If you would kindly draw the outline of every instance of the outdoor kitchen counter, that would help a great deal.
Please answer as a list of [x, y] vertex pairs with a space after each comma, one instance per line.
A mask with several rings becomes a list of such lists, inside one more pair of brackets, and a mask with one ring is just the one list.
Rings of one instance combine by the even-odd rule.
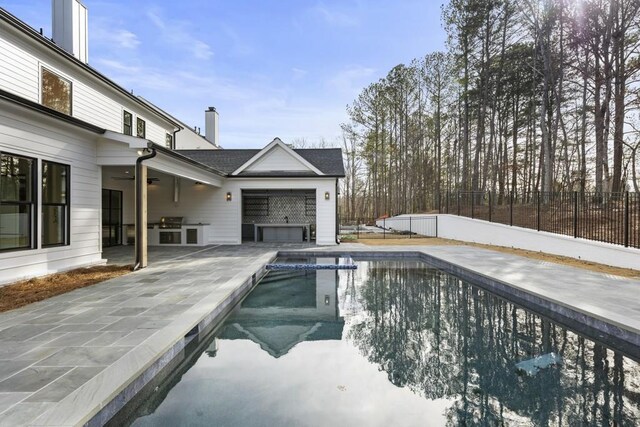
[[[306, 229], [306, 241], [310, 243], [310, 228], [311, 224], [291, 223], [265, 223], [261, 224], [254, 224], [254, 239], [256, 243], [261, 240], [265, 242], [276, 242], [280, 243], [285, 242], [302, 242], [305, 240], [303, 230]], [[259, 229], [262, 229], [262, 239], [260, 239]]]
[[[205, 246], [208, 242], [210, 223], [182, 223], [180, 227], [176, 228], [160, 228], [161, 223], [147, 223], [148, 242], [148, 246]], [[134, 233], [126, 230], [135, 230], [134, 224], [124, 224], [123, 229], [124, 235], [122, 240], [128, 244], [135, 244]]]

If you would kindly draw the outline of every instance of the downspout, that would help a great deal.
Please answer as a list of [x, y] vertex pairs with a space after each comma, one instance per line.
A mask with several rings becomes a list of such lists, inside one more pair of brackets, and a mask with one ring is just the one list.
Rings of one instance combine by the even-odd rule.
[[173, 145], [172, 149], [175, 150], [177, 149], [177, 133], [184, 129], [182, 127], [178, 127], [178, 129], [174, 130], [173, 135]]
[[137, 158], [135, 167], [136, 187], [136, 202], [135, 200], [136, 208], [135, 228], [136, 236], [135, 235], [136, 243], [136, 250], [134, 271], [139, 269], [142, 259], [142, 239], [143, 231], [140, 225], [142, 224], [143, 220], [142, 198], [141, 195], [146, 184], [146, 182], [141, 179], [142, 173], [142, 162], [156, 156], [156, 150], [151, 147], [144, 150], [150, 150], [150, 153], [141, 156]]
[[335, 240], [336, 244], [340, 245], [339, 234], [339, 226], [340, 228], [339, 220], [339, 216], [338, 207], [339, 209], [338, 200], [338, 186], [339, 178], [336, 178], [335, 193], [335, 215], [336, 219]]

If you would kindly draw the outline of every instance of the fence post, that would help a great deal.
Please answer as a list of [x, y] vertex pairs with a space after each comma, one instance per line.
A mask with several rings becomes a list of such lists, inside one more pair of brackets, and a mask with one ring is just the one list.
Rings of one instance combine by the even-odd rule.
[[448, 190], [446, 194], [446, 214], [449, 214], [449, 210], [450, 196], [450, 191]]
[[574, 231], [574, 238], [578, 238], [578, 195], [577, 190], [573, 192], [574, 203], [574, 207], [573, 211], [574, 215], [573, 225]]
[[492, 222], [492, 194], [490, 190], [488, 193], [489, 212], [489, 222]]
[[409, 230], [409, 234], [410, 232], [409, 237], [411, 240], [412, 236], [412, 218], [410, 215], [409, 220], [409, 226], [410, 224]]
[[438, 216], [436, 216], [435, 219], [435, 236], [437, 239], [438, 235]]
[[386, 239], [386, 218], [383, 218], [383, 239]]
[[[627, 247], [629, 246], [630, 230], [630, 211], [629, 202], [630, 196], [628, 191], [625, 192], [624, 207], [624, 246]], [[637, 193], [636, 196], [637, 198]]]
[[475, 199], [475, 194], [472, 190], [471, 195], [471, 218], [474, 219], [474, 215]]
[[360, 220], [359, 222], [356, 218], [356, 231], [358, 241], [360, 237], [359, 231], [360, 225]]
[[540, 222], [541, 224], [540, 217], [540, 191], [536, 191], [537, 205], [536, 215], [537, 219], [537, 231], [540, 231]]
[[457, 195], [457, 215], [460, 216], [460, 193], [458, 190]]
[[513, 192], [512, 190], [510, 193], [510, 226], [513, 226], [513, 203], [514, 199]]

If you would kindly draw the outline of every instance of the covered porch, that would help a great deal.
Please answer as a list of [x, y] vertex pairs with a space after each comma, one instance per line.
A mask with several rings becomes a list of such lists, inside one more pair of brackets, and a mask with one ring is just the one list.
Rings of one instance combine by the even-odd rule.
[[203, 247], [209, 244], [211, 237], [211, 212], [216, 192], [222, 185], [223, 174], [164, 148], [141, 139], [117, 134], [107, 134], [100, 142], [98, 153], [98, 162], [101, 166], [102, 193], [101, 198], [101, 237], [102, 249], [120, 246], [129, 246], [136, 249], [130, 262], [141, 268], [147, 265], [149, 248], [158, 246], [177, 247]]

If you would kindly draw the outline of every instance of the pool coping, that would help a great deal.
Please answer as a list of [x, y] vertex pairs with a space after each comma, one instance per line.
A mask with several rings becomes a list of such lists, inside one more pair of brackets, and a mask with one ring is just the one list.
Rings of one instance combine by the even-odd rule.
[[[266, 262], [260, 264], [259, 268], [240, 284], [233, 280], [211, 293], [191, 309], [188, 318], [179, 319], [167, 326], [163, 334], [156, 334], [146, 341], [143, 347], [127, 354], [109, 368], [116, 369], [121, 366], [142, 365], [127, 380], [106, 378], [103, 387], [112, 386], [108, 398], [102, 398], [99, 408], [95, 406], [72, 423], [66, 422], [57, 425], [85, 425], [91, 427], [105, 425], [147, 384], [166, 367], [178, 358], [193, 339], [215, 327], [239, 301], [243, 299], [267, 272], [266, 266], [278, 257], [288, 256], [329, 257], [351, 256], [354, 260], [373, 259], [419, 260], [478, 286], [514, 303], [588, 336], [592, 339], [620, 347], [622, 352], [640, 360], [640, 331], [627, 325], [621, 325], [614, 321], [538, 293], [523, 289], [516, 284], [506, 282], [440, 258], [421, 250], [385, 250], [315, 249], [297, 250], [275, 250]], [[82, 405], [87, 403], [82, 401], [88, 399], [95, 405], [97, 396], [79, 397], [66, 403]], [[167, 334], [172, 334], [173, 345], [166, 347]], [[35, 422], [30, 425], [39, 426], [52, 424]]]

